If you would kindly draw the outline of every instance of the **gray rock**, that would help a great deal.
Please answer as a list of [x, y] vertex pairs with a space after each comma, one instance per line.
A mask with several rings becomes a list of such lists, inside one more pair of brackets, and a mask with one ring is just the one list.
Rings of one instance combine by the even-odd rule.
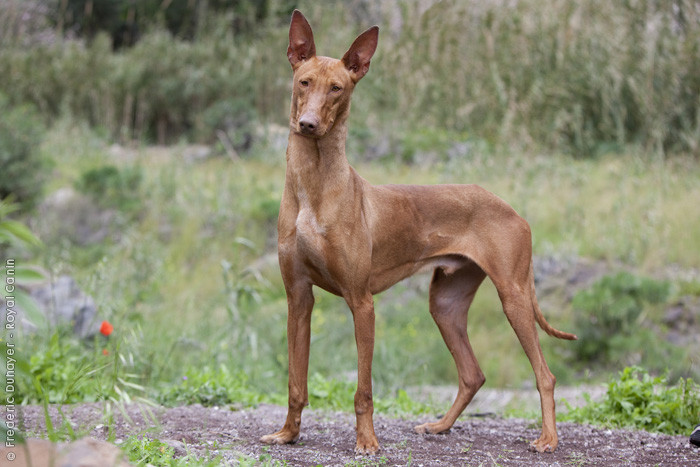
[[124, 453], [115, 446], [109, 443], [90, 438], [84, 438], [77, 441], [66, 443], [52, 443], [46, 440], [36, 439], [30, 439], [23, 445], [12, 448], [6, 448], [0, 449], [0, 458], [3, 462], [8, 459], [10, 465], [20, 467], [28, 466], [39, 467], [71, 467], [75, 466], [88, 467], [102, 467], [106, 466], [127, 467], [131, 465], [126, 461]]
[[202, 162], [210, 158], [213, 153], [211, 147], [206, 145], [190, 145], [185, 147], [182, 151], [182, 156], [186, 163], [192, 164]]
[[46, 242], [68, 239], [73, 243], [82, 246], [100, 243], [110, 236], [118, 232], [118, 226], [117, 211], [113, 209], [101, 209], [87, 197], [70, 188], [62, 188], [53, 193], [44, 200], [37, 209], [37, 214], [30, 222], [30, 227], [40, 238]]
[[[81, 338], [88, 338], [98, 333], [100, 320], [97, 316], [97, 308], [93, 299], [82, 291], [71, 276], [61, 276], [52, 281], [28, 287], [29, 295], [34, 300], [47, 323], [52, 327], [68, 325], [72, 327], [75, 335]], [[36, 331], [38, 323], [34, 323], [29, 320], [24, 311], [20, 307], [16, 306], [22, 329], [29, 332]], [[4, 314], [5, 303], [1, 303], [0, 308]]]

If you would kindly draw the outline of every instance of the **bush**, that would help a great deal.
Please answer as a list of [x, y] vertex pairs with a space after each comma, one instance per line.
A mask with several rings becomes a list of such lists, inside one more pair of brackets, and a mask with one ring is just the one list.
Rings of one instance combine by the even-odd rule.
[[75, 187], [84, 194], [89, 196], [100, 206], [104, 208], [114, 208], [119, 209], [126, 213], [133, 213], [139, 210], [142, 202], [141, 195], [141, 186], [143, 175], [141, 168], [137, 166], [120, 169], [114, 166], [109, 165], [85, 171]]
[[560, 418], [579, 423], [591, 423], [616, 428], [630, 428], [670, 434], [688, 435], [697, 423], [700, 412], [700, 395], [698, 386], [692, 380], [680, 378], [676, 385], [670, 387], [667, 377], [652, 377], [644, 370], [638, 367], [628, 367], [619, 373], [619, 379], [610, 381], [604, 400], [595, 404], [588, 399], [588, 404], [580, 408], [568, 407], [569, 412]]
[[573, 346], [577, 360], [607, 364], [618, 362], [625, 359], [630, 353], [652, 351], [652, 346], [657, 351], [662, 344], [650, 329], [645, 328], [643, 311], [648, 304], [664, 303], [670, 296], [670, 284], [622, 272], [615, 275], [605, 276], [588, 289], [578, 292], [574, 297], [572, 303], [575, 313], [575, 324], [579, 340]]
[[[3, 85], [15, 102], [33, 102], [48, 118], [68, 114], [78, 120], [87, 121], [91, 126], [107, 130], [113, 138], [149, 140], [163, 144], [176, 141], [183, 137], [208, 142], [214, 140], [214, 132], [228, 121], [238, 121], [238, 111], [246, 108], [245, 123], [255, 114], [256, 98], [265, 82], [252, 60], [247, 60], [242, 43], [237, 45], [231, 36], [208, 38], [195, 42], [182, 41], [163, 31], [155, 31], [146, 35], [133, 47], [118, 54], [112, 52], [107, 36], [98, 36], [88, 44], [77, 41], [68, 41], [51, 44], [37, 44], [25, 49], [0, 48], [0, 68], [12, 71], [4, 77]], [[216, 102], [233, 103], [228, 110], [215, 107]], [[43, 63], [39, 70], [34, 63]]]
[[41, 194], [46, 175], [47, 166], [40, 156], [38, 148], [44, 130], [42, 123], [33, 107], [29, 105], [13, 106], [9, 105], [7, 98], [0, 93], [0, 168], [0, 200], [11, 196], [25, 210], [34, 206]]

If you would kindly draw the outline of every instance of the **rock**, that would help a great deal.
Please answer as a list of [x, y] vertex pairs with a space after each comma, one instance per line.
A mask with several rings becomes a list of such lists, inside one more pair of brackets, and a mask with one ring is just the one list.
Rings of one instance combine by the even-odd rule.
[[663, 323], [668, 327], [668, 331], [666, 335], [666, 340], [671, 343], [678, 346], [685, 346], [700, 343], [700, 332], [698, 332], [697, 324], [700, 320], [700, 297], [690, 296], [684, 296], [666, 309], [663, 319]]
[[103, 242], [108, 237], [119, 230], [117, 226], [117, 212], [113, 209], [101, 209], [86, 196], [80, 194], [70, 188], [61, 188], [46, 198], [37, 209], [37, 214], [30, 222], [30, 228], [44, 241], [67, 239], [80, 246], [84, 246]]
[[107, 151], [109, 155], [113, 158], [121, 161], [132, 162], [138, 160], [138, 153], [135, 149], [127, 147], [117, 144], [112, 144]]
[[700, 317], [700, 297], [684, 296], [666, 310], [663, 321], [667, 325], [671, 328], [682, 330], [684, 330], [694, 326]]
[[178, 440], [167, 439], [162, 441], [174, 450], [174, 455], [179, 457], [187, 455], [187, 448], [186, 444]]
[[125, 454], [112, 444], [90, 438], [83, 439], [68, 443], [52, 443], [46, 440], [36, 439], [27, 440], [25, 444], [9, 448], [4, 446], [0, 451], [0, 464], [15, 467], [71, 467], [75, 466], [86, 467], [102, 467], [106, 466], [125, 467], [132, 466], [126, 460]]
[[549, 255], [545, 256], [534, 256], [533, 261], [533, 266], [538, 294], [538, 298], [559, 294], [561, 294], [568, 303], [578, 291], [589, 287], [595, 282], [606, 275], [621, 268], [603, 261], [597, 261], [573, 255]]
[[663, 322], [669, 326], [674, 328], [677, 327], [680, 322], [685, 321], [685, 310], [684, 306], [682, 302], [678, 302], [669, 308], [666, 312], [664, 317]]
[[208, 159], [212, 156], [212, 150], [210, 146], [204, 145], [187, 145], [182, 151], [182, 156], [186, 163], [190, 164], [202, 162]]
[[[29, 294], [34, 300], [43, 316], [51, 326], [71, 325], [76, 335], [81, 338], [85, 338], [95, 335], [99, 330], [97, 314], [97, 308], [93, 299], [82, 291], [71, 276], [61, 276], [52, 281], [28, 287]], [[26, 313], [17, 305], [17, 312], [21, 319], [21, 325], [24, 330], [35, 331], [38, 323], [33, 323], [27, 319]], [[1, 303], [0, 310], [4, 313], [5, 304]]]

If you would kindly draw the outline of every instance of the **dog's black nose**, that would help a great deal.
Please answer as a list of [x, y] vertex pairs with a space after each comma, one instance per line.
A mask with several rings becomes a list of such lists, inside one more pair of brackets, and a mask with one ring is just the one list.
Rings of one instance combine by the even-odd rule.
[[304, 133], [313, 133], [317, 129], [319, 124], [318, 119], [316, 116], [308, 114], [304, 114], [299, 120], [300, 131]]

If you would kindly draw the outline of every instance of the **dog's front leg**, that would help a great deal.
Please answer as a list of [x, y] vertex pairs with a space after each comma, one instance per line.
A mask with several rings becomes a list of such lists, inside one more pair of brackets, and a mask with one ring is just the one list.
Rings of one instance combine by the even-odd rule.
[[302, 410], [308, 403], [308, 391], [307, 384], [310, 343], [310, 328], [311, 316], [314, 300], [311, 284], [301, 283], [295, 283], [287, 287], [288, 313], [287, 333], [288, 341], [289, 370], [288, 399], [288, 412], [285, 424], [281, 430], [275, 433], [263, 436], [260, 441], [269, 444], [283, 444], [295, 442], [299, 436]]
[[380, 447], [374, 431], [373, 422], [372, 371], [372, 365], [375, 329], [375, 320], [373, 298], [369, 292], [358, 298], [345, 298], [353, 314], [358, 357], [358, 385], [354, 400], [357, 424], [357, 442], [355, 450], [357, 454], [375, 454]]

